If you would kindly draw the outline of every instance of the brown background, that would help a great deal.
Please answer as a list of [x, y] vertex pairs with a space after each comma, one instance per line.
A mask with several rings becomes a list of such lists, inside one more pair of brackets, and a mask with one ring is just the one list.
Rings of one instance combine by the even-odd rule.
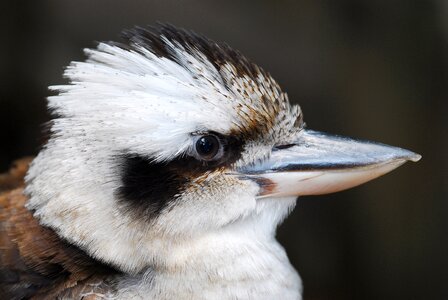
[[422, 161], [417, 164], [408, 164], [389, 175], [360, 187], [334, 195], [301, 198], [295, 211], [279, 230], [279, 237], [304, 281], [306, 299], [448, 299], [448, 179], [447, 62], [448, 46], [448, 1], [387, 0], [371, 1], [364, 0], [234, 1], [192, 1], [42, 0], [38, 1], [3, 1], [0, 5], [0, 170], [5, 170], [12, 159], [36, 153], [40, 138], [41, 124], [50, 118], [45, 111], [45, 97], [49, 95], [47, 85], [63, 83], [62, 70], [70, 61], [83, 59], [82, 47], [93, 47], [95, 41], [116, 39], [121, 29], [163, 21], [198, 31], [216, 40], [225, 41], [271, 72], [289, 94], [291, 101], [301, 104], [309, 128], [378, 141], [411, 149], [423, 155]]

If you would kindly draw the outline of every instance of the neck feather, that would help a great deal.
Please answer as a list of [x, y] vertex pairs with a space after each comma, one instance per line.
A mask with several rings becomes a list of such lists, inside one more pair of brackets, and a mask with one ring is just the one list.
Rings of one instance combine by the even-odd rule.
[[119, 289], [121, 296], [134, 298], [141, 297], [149, 299], [272, 299], [276, 296], [280, 296], [284, 299], [301, 299], [301, 281], [296, 271], [291, 265], [283, 248], [272, 235], [246, 231], [247, 224], [235, 224], [221, 231], [204, 236], [187, 245], [183, 243], [179, 248], [174, 247], [163, 262], [130, 279], [123, 280]]

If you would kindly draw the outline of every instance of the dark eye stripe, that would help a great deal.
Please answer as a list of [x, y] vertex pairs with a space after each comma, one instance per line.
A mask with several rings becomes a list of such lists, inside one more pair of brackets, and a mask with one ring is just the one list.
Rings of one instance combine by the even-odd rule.
[[171, 202], [176, 200], [177, 196], [185, 190], [193, 179], [197, 178], [208, 171], [212, 171], [221, 167], [228, 167], [241, 157], [241, 153], [243, 149], [243, 144], [238, 138], [222, 136], [222, 134], [219, 138], [222, 144], [223, 150], [223, 155], [219, 160], [213, 161], [206, 161], [200, 160], [192, 156], [186, 156], [176, 157], [172, 160], [168, 162], [157, 162], [152, 159], [133, 154], [124, 154], [117, 158], [120, 163], [119, 169], [121, 180], [121, 185], [115, 192], [120, 205], [124, 209], [142, 218], [146, 218], [150, 219], [156, 217]]
[[116, 194], [120, 203], [124, 208], [130, 212], [138, 214], [139, 217], [146, 217], [150, 218], [155, 215], [158, 215], [163, 208], [178, 194], [187, 181], [186, 177], [180, 176], [171, 167], [169, 163], [161, 163], [136, 155], [123, 155], [122, 159], [121, 174], [121, 186], [116, 190]]

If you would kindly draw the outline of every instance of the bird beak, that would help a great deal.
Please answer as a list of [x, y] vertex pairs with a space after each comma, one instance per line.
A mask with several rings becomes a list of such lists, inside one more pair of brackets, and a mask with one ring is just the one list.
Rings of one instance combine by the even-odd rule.
[[296, 142], [290, 145], [274, 147], [269, 159], [254, 165], [238, 170], [243, 178], [253, 180], [261, 187], [257, 198], [325, 194], [340, 191], [357, 186], [389, 172], [408, 161], [417, 162], [422, 156], [407, 150], [378, 143], [356, 140], [344, 137], [330, 135], [320, 132], [308, 130], [304, 130]]

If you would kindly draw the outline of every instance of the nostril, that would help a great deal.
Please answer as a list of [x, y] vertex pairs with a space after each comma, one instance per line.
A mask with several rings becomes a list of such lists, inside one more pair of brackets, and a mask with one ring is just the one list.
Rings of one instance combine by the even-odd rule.
[[277, 145], [273, 147], [273, 151], [284, 149], [285, 149], [295, 146], [295, 144], [287, 144], [283, 145]]

